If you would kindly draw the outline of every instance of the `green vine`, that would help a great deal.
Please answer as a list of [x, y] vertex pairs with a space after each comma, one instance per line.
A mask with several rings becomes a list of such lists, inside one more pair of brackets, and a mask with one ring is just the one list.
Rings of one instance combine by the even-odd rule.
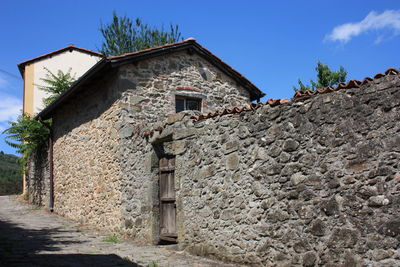
[[35, 119], [25, 114], [18, 116], [17, 121], [13, 122], [9, 122], [10, 126], [11, 127], [3, 131], [3, 133], [8, 135], [5, 139], [5, 143], [18, 150], [15, 152], [22, 154], [20, 161], [21, 167], [25, 170], [29, 157], [35, 152], [42, 148], [46, 147], [50, 134], [50, 130], [52, 122], [52, 119], [41, 121]]
[[[41, 121], [33, 118], [26, 114], [21, 114], [15, 122], [9, 122], [10, 127], [2, 132], [8, 135], [5, 139], [5, 143], [18, 150], [15, 152], [22, 154], [20, 161], [20, 165], [24, 171], [30, 156], [34, 153], [46, 147], [50, 135], [50, 131], [52, 123], [52, 119]], [[48, 93], [48, 97], [43, 99], [45, 106], [49, 105], [52, 102], [64, 92], [69, 89], [75, 80], [75, 78], [70, 74], [71, 68], [66, 74], [60, 70], [55, 74], [45, 67], [46, 73], [45, 78], [40, 79], [47, 85], [43, 86], [39, 86], [39, 89]]]

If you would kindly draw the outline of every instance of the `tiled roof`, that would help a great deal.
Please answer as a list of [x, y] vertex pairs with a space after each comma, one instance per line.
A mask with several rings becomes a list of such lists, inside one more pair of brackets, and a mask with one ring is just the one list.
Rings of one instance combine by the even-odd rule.
[[[196, 122], [197, 121], [205, 120], [210, 118], [231, 114], [239, 114], [246, 111], [253, 111], [261, 107], [262, 106], [268, 105], [272, 107], [273, 107], [287, 103], [290, 100], [286, 99], [269, 99], [268, 101], [264, 103], [260, 102], [256, 104], [253, 103], [249, 105], [245, 106], [240, 106], [231, 108], [227, 108], [215, 111], [215, 112], [206, 113], [198, 115], [194, 115], [190, 117], [190, 119]], [[173, 124], [171, 123], [165, 123], [164, 126], [158, 126], [154, 129], [143, 133], [143, 136], [147, 138], [147, 137], [151, 137], [154, 133], [156, 131], [162, 132], [165, 128], [167, 124]], [[184, 115], [177, 120], [175, 122], [183, 119]]]
[[244, 111], [251, 111], [255, 110], [260, 107], [266, 105], [268, 105], [272, 107], [283, 104], [289, 102], [289, 100], [287, 99], [269, 99], [268, 101], [264, 103], [260, 102], [256, 104], [251, 104], [247, 106], [235, 107], [231, 108], [227, 108], [205, 114], [197, 115], [190, 117], [195, 121], [200, 121], [206, 119], [224, 115], [229, 114], [236, 114], [240, 113]]
[[188, 38], [188, 39], [178, 42], [173, 43], [169, 43], [162, 45], [141, 50], [127, 53], [115, 56], [108, 56], [107, 59], [118, 59], [130, 56], [144, 53], [149, 52], [155, 50], [172, 47], [177, 45], [182, 44], [193, 41], [195, 41], [195, 39], [193, 38]]
[[104, 56], [100, 53], [90, 50], [74, 46], [74, 45], [71, 44], [66, 47], [59, 49], [43, 55], [27, 60], [18, 64], [18, 67], [21, 73], [22, 74], [24, 70], [24, 68], [23, 68], [26, 64], [43, 59], [47, 57], [50, 57], [56, 54], [61, 53], [65, 51], [72, 50], [81, 51], [81, 52], [97, 56], [101, 57]]
[[259, 89], [250, 81], [244, 76], [228, 64], [207, 49], [196, 42], [196, 39], [191, 37], [187, 39], [180, 42], [172, 43], [167, 44], [138, 51], [128, 53], [116, 56], [109, 56], [106, 58], [112, 62], [119, 61], [128, 60], [131, 58], [138, 58], [145, 54], [147, 56], [153, 53], [158, 53], [163, 51], [167, 51], [174, 48], [181, 46], [188, 45], [192, 45], [192, 48], [199, 52], [200, 55], [207, 58], [211, 62], [215, 64], [221, 68], [227, 74], [232, 77], [234, 77], [249, 91], [251, 96], [251, 100], [256, 100], [266, 95]]
[[232, 78], [246, 89], [250, 94], [250, 100], [256, 100], [266, 95], [246, 78], [202, 46], [196, 42], [194, 38], [190, 38], [181, 42], [164, 45], [117, 56], [111, 56], [103, 58], [77, 80], [70, 89], [66, 91], [62, 94], [54, 101], [39, 113], [36, 117], [44, 119], [49, 118], [51, 113], [56, 109], [56, 107], [74, 95], [83, 88], [83, 84], [88, 83], [105, 75], [113, 68], [123, 65], [153, 57], [167, 54], [178, 51], [191, 51], [196, 53], [207, 60], [212, 64], [216, 66], [227, 75]]
[[341, 90], [344, 89], [358, 88], [364, 85], [372, 82], [377, 79], [390, 75], [396, 75], [400, 73], [400, 70], [393, 68], [389, 68], [389, 69], [384, 72], [385, 73], [380, 73], [376, 74], [373, 78], [369, 77], [366, 77], [363, 81], [355, 80], [351, 80], [346, 83], [340, 83], [336, 86], [331, 86], [324, 88], [318, 89], [314, 91], [309, 90], [304, 92], [298, 91], [294, 94], [293, 98], [296, 100], [300, 100], [305, 99], [317, 94], [323, 94]]

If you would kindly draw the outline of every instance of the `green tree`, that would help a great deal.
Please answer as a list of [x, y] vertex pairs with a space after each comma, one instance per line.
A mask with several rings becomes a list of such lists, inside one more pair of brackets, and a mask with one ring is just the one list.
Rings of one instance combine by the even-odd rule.
[[310, 80], [311, 85], [305, 85], [299, 78], [298, 81], [298, 87], [293, 86], [294, 91], [300, 91], [315, 90], [319, 88], [323, 88], [336, 85], [341, 82], [345, 82], [347, 74], [347, 72], [341, 65], [338, 71], [332, 71], [328, 66], [328, 65], [321, 63], [323, 62], [318, 61], [315, 69], [317, 72], [317, 81]]
[[17, 121], [13, 122], [9, 122], [10, 128], [3, 131], [3, 134], [7, 134], [5, 142], [12, 147], [17, 149], [17, 153], [23, 154], [22, 155], [20, 162], [23, 168], [24, 168], [29, 157], [33, 153], [46, 146], [50, 133], [50, 129], [52, 121], [51, 119], [43, 121], [36, 120], [24, 114], [18, 117]]
[[[17, 149], [17, 153], [23, 154], [20, 160], [23, 170], [31, 154], [46, 146], [49, 137], [52, 120], [50, 119], [43, 121], [37, 120], [25, 114], [21, 114], [15, 122], [9, 122], [10, 128], [3, 131], [3, 134], [7, 134], [5, 142], [12, 147]], [[75, 79], [70, 73], [71, 69], [66, 73], [58, 70], [57, 74], [52, 73], [49, 69], [45, 68], [47, 72], [45, 78], [40, 79], [47, 85], [43, 86], [39, 86], [39, 89], [49, 93], [48, 97], [43, 99], [43, 103], [47, 106], [63, 93], [65, 91], [71, 87]]]
[[101, 23], [100, 31], [104, 39], [101, 46], [100, 52], [107, 56], [112, 56], [137, 51], [164, 44], [177, 42], [183, 40], [183, 39], [177, 25], [170, 24], [169, 31], [164, 30], [163, 26], [159, 29], [144, 23], [138, 17], [134, 22], [129, 18], [125, 16], [119, 18], [114, 10], [112, 23], [104, 25]]
[[19, 158], [17, 156], [10, 154], [6, 154], [2, 151], [0, 151], [0, 195], [20, 194], [22, 190], [22, 176], [21, 169], [18, 165]]
[[66, 73], [65, 73], [60, 70], [58, 70], [57, 74], [52, 73], [49, 69], [45, 68], [47, 72], [45, 78], [41, 78], [41, 80], [47, 85], [43, 86], [39, 86], [40, 91], [41, 90], [49, 93], [48, 97], [43, 99], [43, 102], [45, 106], [49, 105], [52, 102], [58, 97], [65, 91], [71, 87], [75, 80], [75, 79], [76, 78], [71, 75], [71, 69]]

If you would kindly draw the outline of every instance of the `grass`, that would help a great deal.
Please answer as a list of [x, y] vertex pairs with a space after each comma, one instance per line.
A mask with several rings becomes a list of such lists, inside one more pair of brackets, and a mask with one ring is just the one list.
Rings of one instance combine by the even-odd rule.
[[160, 266], [156, 263], [158, 262], [153, 261], [151, 263], [147, 264], [147, 266], [145, 267], [157, 267]]
[[62, 227], [60, 228], [65, 229], [72, 227], [71, 226], [71, 225], [67, 223], [62, 223]]
[[31, 209], [36, 210], [40, 210], [44, 207], [43, 206], [37, 205], [33, 205], [33, 208]]
[[119, 243], [123, 242], [119, 239], [117, 235], [111, 235], [102, 240], [105, 242], [115, 243]]
[[90, 251], [85, 252], [88, 254], [99, 254], [99, 252], [94, 250], [90, 250]]

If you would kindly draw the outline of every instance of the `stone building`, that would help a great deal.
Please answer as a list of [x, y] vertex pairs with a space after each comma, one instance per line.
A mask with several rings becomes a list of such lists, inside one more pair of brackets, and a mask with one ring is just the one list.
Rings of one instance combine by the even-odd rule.
[[[133, 178], [131, 173], [126, 172], [136, 160], [142, 160], [147, 152], [139, 148], [129, 147], [127, 143], [140, 131], [152, 128], [167, 117], [173, 118], [177, 112], [188, 110], [192, 112], [209, 112], [221, 108], [248, 104], [255, 100], [259, 100], [264, 94], [243, 76], [192, 39], [119, 56], [114, 56], [102, 59], [79, 79], [71, 88], [37, 115], [38, 119], [53, 118], [53, 141], [50, 150], [52, 159], [46, 158], [50, 151], [45, 151], [30, 165], [35, 174], [28, 177], [28, 188], [32, 201], [48, 206], [56, 212], [70, 218], [93, 224], [112, 230], [125, 232], [151, 242], [158, 242], [153, 228], [147, 227], [153, 219], [151, 214], [154, 204], [149, 190], [157, 190], [151, 188], [147, 180], [144, 184], [141, 177]], [[147, 187], [139, 193], [137, 200], [132, 199], [134, 193], [130, 188], [132, 183]], [[136, 215], [141, 209], [143, 214], [139, 219]], [[135, 205], [135, 210], [129, 210]], [[137, 225], [137, 229], [131, 225]]]
[[32, 161], [28, 178], [32, 200], [51, 207], [56, 212], [69, 218], [127, 235], [139, 241], [156, 244], [167, 242], [178, 243], [178, 247], [195, 254], [253, 266], [399, 266], [400, 222], [400, 71], [392, 69], [362, 81], [355, 80], [313, 92], [297, 93], [292, 100], [270, 100], [266, 103], [248, 104], [264, 95], [254, 85], [193, 40], [181, 42], [101, 60], [68, 91], [38, 115], [38, 119], [53, 118], [52, 146]]

